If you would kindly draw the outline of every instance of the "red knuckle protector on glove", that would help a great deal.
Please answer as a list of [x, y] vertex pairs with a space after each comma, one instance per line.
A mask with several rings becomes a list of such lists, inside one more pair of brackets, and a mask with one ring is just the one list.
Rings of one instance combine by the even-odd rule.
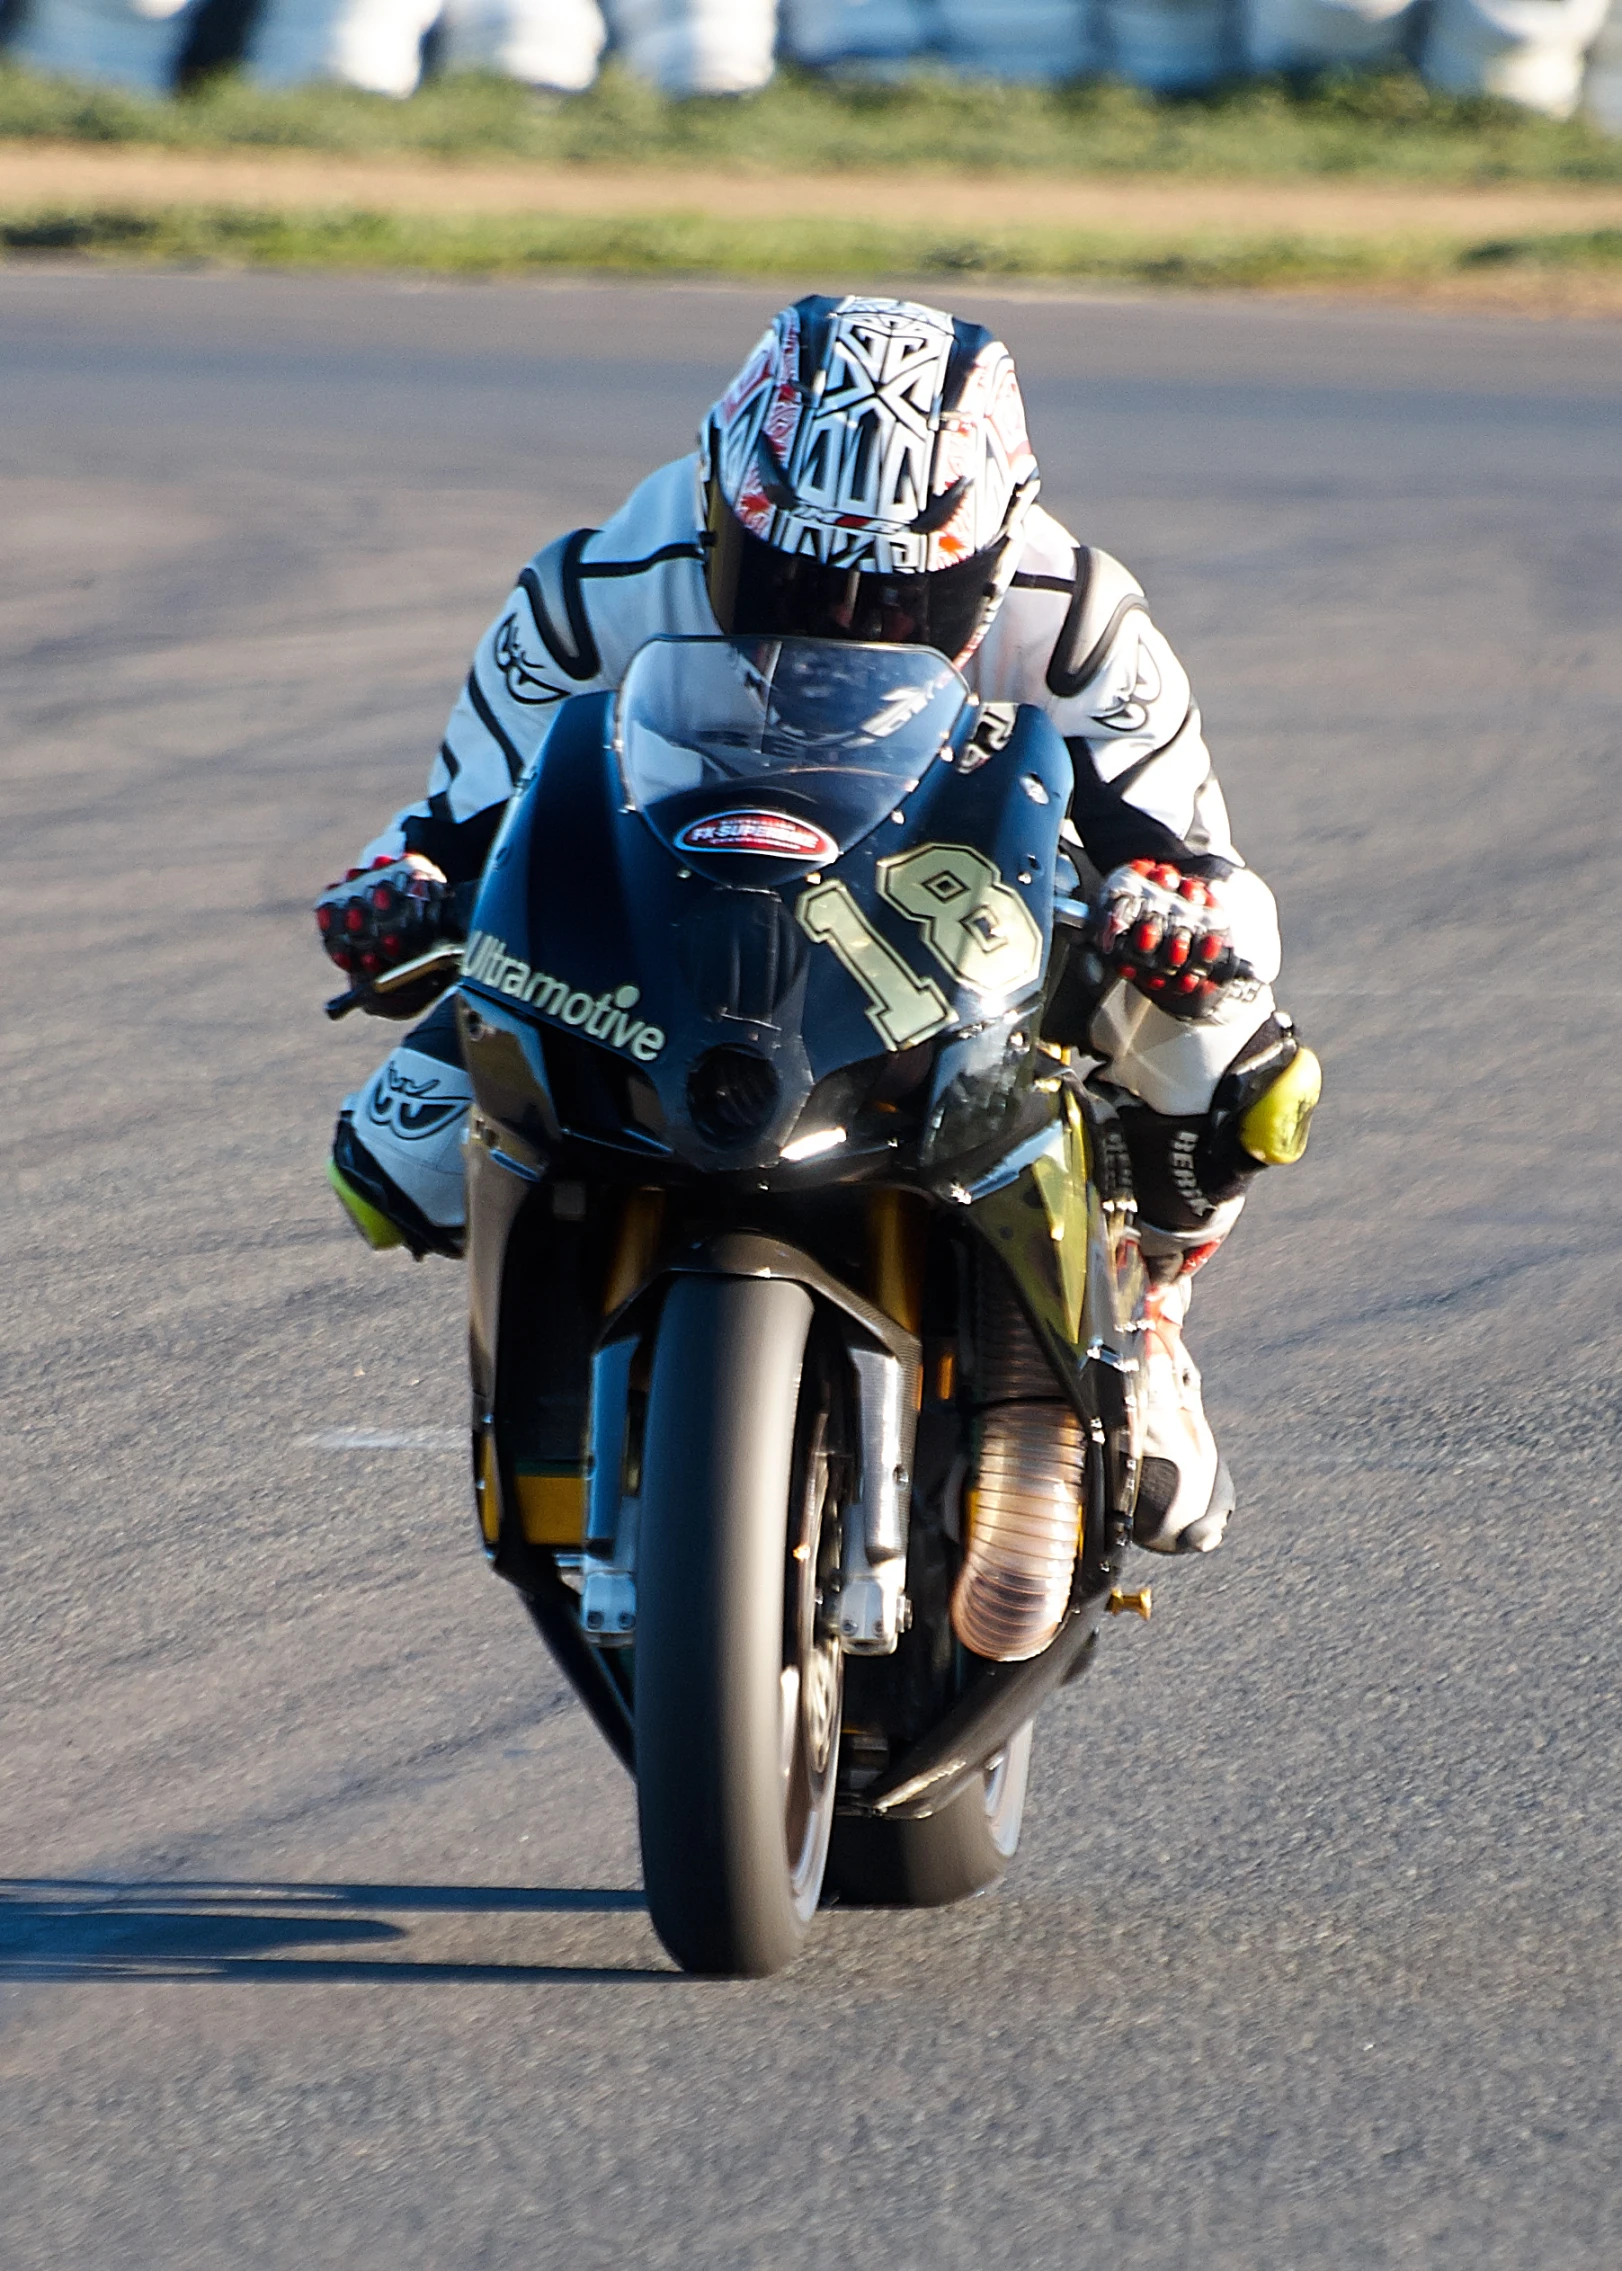
[[1111, 872], [1102, 885], [1096, 929], [1097, 951], [1108, 967], [1170, 1015], [1193, 1021], [1213, 1014], [1230, 985], [1254, 975], [1233, 948], [1219, 883], [1184, 873], [1170, 863], [1141, 859]]
[[315, 920], [326, 952], [339, 969], [359, 980], [373, 979], [426, 951], [444, 931], [452, 891], [445, 878], [418, 855], [380, 859], [368, 869], [352, 869], [342, 881], [330, 885], [315, 903]]

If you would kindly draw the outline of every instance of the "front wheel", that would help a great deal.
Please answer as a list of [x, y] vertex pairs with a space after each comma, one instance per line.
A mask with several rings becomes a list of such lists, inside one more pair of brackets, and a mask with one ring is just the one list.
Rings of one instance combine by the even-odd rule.
[[819, 1902], [833, 1817], [843, 1665], [829, 1604], [838, 1562], [837, 1514], [829, 1498], [828, 1403], [817, 1364], [808, 1360], [814, 1305], [802, 1286], [783, 1280], [686, 1277], [672, 1285], [658, 1328], [644, 1438], [635, 1659], [635, 1750], [643, 1870], [650, 1914], [663, 1945], [686, 1971], [763, 1977], [798, 1954]]
[[941, 1906], [986, 1890], [1000, 1879], [1017, 1848], [1021, 1831], [1032, 1744], [1032, 1723], [1027, 1722], [978, 1776], [939, 1812], [921, 1820], [846, 1817], [836, 1822], [827, 1871], [827, 1890], [854, 1905]]

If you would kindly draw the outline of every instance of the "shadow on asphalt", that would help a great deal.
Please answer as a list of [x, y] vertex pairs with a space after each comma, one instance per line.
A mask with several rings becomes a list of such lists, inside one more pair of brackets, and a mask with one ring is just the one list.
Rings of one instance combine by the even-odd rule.
[[313, 1884], [199, 1881], [115, 1885], [91, 1880], [0, 1880], [0, 1980], [63, 1981], [105, 1978], [313, 1981], [589, 1982], [670, 1980], [681, 1975], [652, 1967], [511, 1961], [418, 1960], [392, 1951], [409, 1938], [407, 1929], [372, 1911], [454, 1914], [608, 1914], [645, 1911], [643, 1893], [626, 1889], [379, 1884]]

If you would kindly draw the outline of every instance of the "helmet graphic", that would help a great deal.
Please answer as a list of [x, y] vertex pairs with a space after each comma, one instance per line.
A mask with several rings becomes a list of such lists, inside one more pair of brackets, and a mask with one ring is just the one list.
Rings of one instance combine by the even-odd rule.
[[709, 543], [707, 573], [713, 610], [723, 630], [928, 644], [958, 662], [974, 651], [1003, 596], [1017, 556], [1014, 538], [1039, 486], [1012, 356], [987, 330], [920, 304], [890, 299], [806, 297], [778, 315], [706, 422], [701, 438]]

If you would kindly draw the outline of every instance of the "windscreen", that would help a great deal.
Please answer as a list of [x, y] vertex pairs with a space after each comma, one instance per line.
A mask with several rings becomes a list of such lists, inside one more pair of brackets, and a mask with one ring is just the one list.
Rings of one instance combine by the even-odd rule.
[[640, 649], [623, 681], [617, 708], [617, 743], [627, 795], [673, 849], [698, 855], [735, 852], [804, 864], [830, 860], [859, 840], [911, 790], [944, 747], [970, 696], [956, 669], [932, 649], [739, 635], [729, 638], [660, 638]]

